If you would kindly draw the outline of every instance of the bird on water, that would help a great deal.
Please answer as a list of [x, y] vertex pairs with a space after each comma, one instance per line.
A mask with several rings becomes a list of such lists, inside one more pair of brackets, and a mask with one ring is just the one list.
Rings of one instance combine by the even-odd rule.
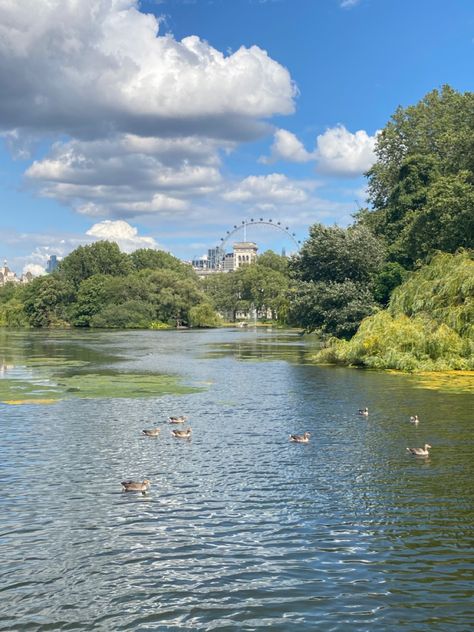
[[122, 491], [129, 492], [141, 492], [144, 496], [151, 485], [151, 480], [145, 479], [141, 482], [132, 481], [130, 480], [121, 482], [122, 487]]
[[429, 456], [429, 450], [432, 446], [429, 444], [425, 443], [424, 447], [422, 448], [412, 448], [408, 447], [406, 448], [409, 453], [415, 456], [420, 456], [425, 457]]
[[289, 436], [289, 440], [293, 442], [302, 443], [308, 443], [310, 438], [311, 434], [310, 432], [305, 432], [301, 435], [291, 434]]

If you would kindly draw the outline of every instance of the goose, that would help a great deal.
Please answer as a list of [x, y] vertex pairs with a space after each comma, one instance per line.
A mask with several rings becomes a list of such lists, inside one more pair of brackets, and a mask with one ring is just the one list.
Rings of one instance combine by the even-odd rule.
[[183, 415], [179, 416], [170, 416], [168, 419], [168, 423], [173, 424], [180, 424], [185, 422], [188, 418], [187, 416]]
[[410, 422], [416, 424], [420, 423], [419, 422], [418, 414], [410, 417]]
[[136, 482], [130, 480], [121, 482], [122, 487], [122, 491], [129, 492], [140, 492], [145, 495], [150, 486], [151, 480], [145, 479], [141, 482]]
[[293, 442], [305, 443], [309, 442], [309, 439], [311, 435], [311, 433], [305, 431], [303, 435], [290, 434], [289, 436], [289, 440]]
[[158, 436], [161, 431], [161, 429], [156, 427], [156, 428], [143, 429], [142, 432], [145, 436], [151, 437], [155, 437]]
[[409, 453], [415, 456], [429, 456], [429, 450], [432, 446], [429, 444], [425, 443], [424, 448], [410, 448], [408, 447], [406, 448]]
[[186, 429], [188, 430], [172, 430], [171, 432], [174, 437], [179, 438], [190, 438], [192, 432], [191, 428]]
[[360, 409], [358, 410], [358, 414], [361, 415], [368, 416], [369, 412], [367, 407], [363, 408], [365, 409]]

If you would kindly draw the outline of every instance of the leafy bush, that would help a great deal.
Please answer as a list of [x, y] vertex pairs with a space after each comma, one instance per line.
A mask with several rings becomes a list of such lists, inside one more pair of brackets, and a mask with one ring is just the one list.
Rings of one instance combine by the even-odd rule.
[[205, 328], [218, 327], [221, 321], [211, 305], [208, 303], [202, 303], [191, 308], [189, 312], [189, 323], [192, 327]]
[[332, 338], [326, 347], [315, 356], [316, 361], [357, 365], [373, 368], [391, 368], [405, 371], [424, 370], [474, 370], [474, 262], [466, 251], [455, 255], [441, 253], [435, 256], [430, 264], [413, 273], [393, 294], [388, 309], [365, 319], [352, 339], [348, 341]]

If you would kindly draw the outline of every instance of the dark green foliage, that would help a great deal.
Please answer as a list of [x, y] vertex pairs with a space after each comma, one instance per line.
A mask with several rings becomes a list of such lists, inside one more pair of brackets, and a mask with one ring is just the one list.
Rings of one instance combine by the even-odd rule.
[[130, 254], [130, 258], [134, 269], [138, 271], [146, 269], [154, 270], [163, 269], [182, 271], [186, 270], [190, 274], [194, 274], [191, 267], [183, 263], [178, 259], [165, 251], [152, 249], [139, 249]]
[[375, 311], [375, 300], [371, 290], [383, 264], [384, 258], [384, 249], [380, 241], [365, 227], [353, 227], [346, 229], [315, 224], [310, 229], [310, 236], [303, 246], [300, 253], [289, 262], [292, 276], [299, 281], [291, 296], [289, 317], [291, 322], [304, 327], [306, 331], [317, 331], [324, 334], [347, 338], [354, 334], [362, 319]]
[[366, 226], [387, 244], [389, 260], [398, 262], [408, 268], [413, 268], [438, 249], [454, 253], [460, 247], [474, 248], [474, 94], [469, 92], [461, 94], [446, 86], [440, 91], [434, 90], [413, 106], [398, 109], [378, 137], [376, 147], [377, 161], [368, 173], [369, 181], [369, 197], [374, 209], [365, 209], [357, 215], [358, 224]]
[[314, 224], [310, 229], [309, 237], [302, 246], [301, 250], [290, 262], [290, 270], [294, 277], [302, 281], [325, 282], [343, 282], [348, 279], [358, 283], [370, 283], [379, 271], [384, 261], [384, 249], [382, 244], [366, 227], [352, 227], [347, 229], [325, 226], [321, 224]]
[[384, 306], [387, 305], [393, 290], [401, 284], [406, 278], [409, 272], [398, 263], [394, 262], [386, 262], [383, 266], [374, 281], [373, 294], [376, 301]]
[[277, 254], [271, 250], [267, 250], [259, 256], [257, 262], [259, 266], [265, 267], [281, 273], [286, 275], [288, 271], [288, 258], [284, 256]]
[[243, 266], [233, 272], [211, 275], [203, 280], [203, 287], [216, 309], [225, 314], [230, 320], [235, 321], [237, 311], [254, 309], [261, 313], [270, 311], [273, 319], [284, 321], [288, 307], [287, 291], [289, 286], [288, 274], [277, 269], [283, 267], [282, 258], [269, 251], [262, 256], [264, 260], [262, 265], [259, 258], [256, 263]]
[[50, 275], [37, 278], [25, 286], [23, 293], [24, 310], [27, 316], [29, 324], [33, 327], [47, 327], [67, 324], [69, 306], [74, 299], [74, 290], [69, 284], [54, 276]]
[[119, 247], [116, 243], [105, 241], [100, 241], [90, 245], [78, 247], [61, 261], [55, 274], [59, 275], [63, 280], [77, 288], [82, 281], [96, 274], [100, 274], [114, 276], [123, 276], [129, 274], [133, 268], [132, 263], [128, 255], [120, 251]]
[[138, 300], [130, 300], [118, 305], [109, 304], [98, 313], [94, 315], [90, 321], [92, 327], [125, 329], [130, 328], [149, 328], [154, 318], [154, 309], [152, 305]]
[[342, 282], [299, 282], [290, 301], [290, 321], [305, 328], [307, 332], [316, 331], [324, 335], [332, 335], [342, 338], [350, 338], [356, 331], [362, 319], [371, 314], [377, 309], [371, 291], [365, 286], [349, 280]]
[[80, 284], [75, 303], [71, 311], [71, 320], [73, 325], [79, 327], [89, 327], [92, 317], [101, 311], [106, 303], [108, 278], [106, 275], [98, 274], [86, 279]]

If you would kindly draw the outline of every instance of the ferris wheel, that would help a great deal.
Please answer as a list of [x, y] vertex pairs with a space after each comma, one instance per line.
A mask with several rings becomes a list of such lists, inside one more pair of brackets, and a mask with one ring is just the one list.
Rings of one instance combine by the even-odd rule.
[[249, 226], [262, 225], [267, 226], [282, 232], [293, 242], [297, 249], [300, 249], [301, 241], [296, 238], [296, 234], [294, 232], [290, 232], [290, 228], [286, 226], [280, 221], [275, 221], [271, 218], [267, 219], [261, 218], [256, 219], [252, 218], [250, 219], [242, 220], [240, 224], [235, 224], [232, 229], [226, 231], [226, 235], [220, 238], [220, 242], [219, 246], [225, 253], [225, 248], [229, 240], [239, 231], [243, 231], [244, 235], [244, 241], [247, 241], [247, 229]]

